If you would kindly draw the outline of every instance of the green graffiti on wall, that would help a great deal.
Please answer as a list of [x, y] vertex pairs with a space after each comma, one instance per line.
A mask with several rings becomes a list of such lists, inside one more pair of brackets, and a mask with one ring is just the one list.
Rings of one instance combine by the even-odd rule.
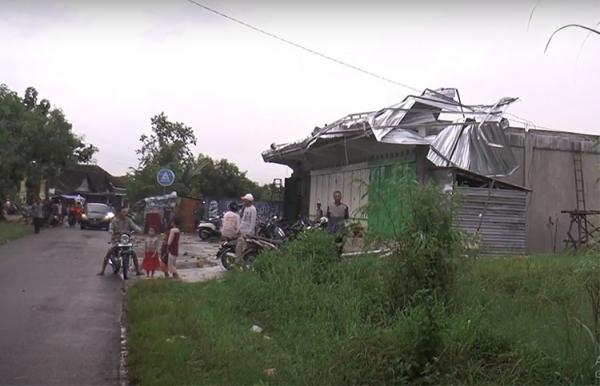
[[399, 231], [397, 227], [406, 222], [401, 219], [407, 219], [409, 215], [410, 205], [410, 197], [407, 196], [407, 190], [403, 188], [403, 184], [416, 180], [416, 162], [412, 161], [399, 161], [392, 163], [374, 163], [370, 164], [369, 192], [368, 227], [381, 235], [392, 237]]

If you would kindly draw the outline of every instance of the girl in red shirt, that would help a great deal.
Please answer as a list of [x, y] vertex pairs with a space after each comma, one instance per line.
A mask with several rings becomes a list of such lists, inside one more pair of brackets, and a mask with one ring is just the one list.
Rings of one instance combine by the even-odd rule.
[[[179, 241], [181, 232], [179, 228], [180, 222], [179, 218], [175, 217], [171, 223], [171, 228], [168, 235], [167, 244], [168, 260], [167, 264], [168, 270], [174, 278], [178, 279], [179, 277], [176, 266], [177, 259], [179, 252]], [[168, 274], [165, 275], [168, 276]]]

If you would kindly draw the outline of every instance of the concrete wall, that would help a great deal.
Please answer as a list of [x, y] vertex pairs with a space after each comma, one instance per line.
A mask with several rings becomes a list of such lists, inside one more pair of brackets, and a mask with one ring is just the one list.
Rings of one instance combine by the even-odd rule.
[[[583, 151], [583, 168], [587, 209], [600, 209], [600, 183], [596, 182], [600, 175], [600, 147], [592, 148], [593, 143], [598, 141], [600, 137], [580, 134], [534, 130], [525, 131], [518, 128], [510, 128], [508, 132], [512, 149], [521, 167], [511, 176], [501, 180], [525, 187], [531, 190], [527, 200], [527, 252], [535, 253], [558, 251], [564, 250], [564, 241], [569, 224], [569, 217], [565, 214], [560, 214], [561, 210], [573, 210], [576, 206], [573, 155], [572, 146]], [[376, 143], [371, 137], [362, 139], [335, 143], [312, 149], [304, 155], [300, 170], [294, 173], [299, 182], [293, 194], [286, 194], [286, 201], [294, 195], [300, 203], [299, 208], [294, 207], [304, 216], [314, 214], [316, 195], [311, 200], [311, 193], [315, 188], [311, 187], [310, 171], [324, 169], [380, 160], [399, 158], [411, 153], [416, 161], [416, 176], [423, 182], [431, 172], [431, 164], [426, 160], [427, 148]], [[326, 209], [328, 202], [321, 193], [318, 198]], [[595, 221], [600, 224], [599, 217]]]
[[[598, 137], [577, 134], [531, 130], [526, 133], [522, 130], [514, 129], [510, 136], [513, 152], [520, 164], [520, 169], [512, 176], [503, 180], [531, 189], [527, 204], [527, 252], [534, 253], [560, 251], [564, 250], [564, 241], [569, 225], [569, 215], [561, 214], [561, 210], [573, 210], [576, 206], [574, 167], [572, 147], [583, 150], [583, 171], [587, 209], [600, 209], [600, 184], [596, 182], [600, 175], [600, 149], [593, 149], [591, 145]], [[600, 222], [599, 215], [594, 221]]]

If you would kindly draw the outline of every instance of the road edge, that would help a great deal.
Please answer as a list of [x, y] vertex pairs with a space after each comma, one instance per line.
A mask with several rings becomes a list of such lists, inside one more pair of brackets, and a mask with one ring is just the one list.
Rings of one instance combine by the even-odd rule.
[[119, 386], [128, 386], [129, 384], [127, 365], [128, 348], [127, 347], [127, 330], [126, 313], [127, 315], [126, 306], [126, 294], [127, 286], [126, 281], [123, 281], [121, 292], [122, 292], [122, 300], [120, 320], [120, 354], [118, 374], [119, 376]]

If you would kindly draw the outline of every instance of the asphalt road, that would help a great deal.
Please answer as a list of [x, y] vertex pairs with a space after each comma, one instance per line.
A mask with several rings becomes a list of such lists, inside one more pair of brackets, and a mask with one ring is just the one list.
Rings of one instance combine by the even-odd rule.
[[100, 268], [102, 257], [107, 250], [108, 233], [103, 231], [84, 231], [60, 227], [53, 229], [43, 229], [40, 234], [28, 236], [0, 247], [0, 384], [5, 385], [68, 385], [114, 385], [119, 383], [120, 323], [122, 301], [122, 281], [110, 273], [102, 277], [96, 275]]

